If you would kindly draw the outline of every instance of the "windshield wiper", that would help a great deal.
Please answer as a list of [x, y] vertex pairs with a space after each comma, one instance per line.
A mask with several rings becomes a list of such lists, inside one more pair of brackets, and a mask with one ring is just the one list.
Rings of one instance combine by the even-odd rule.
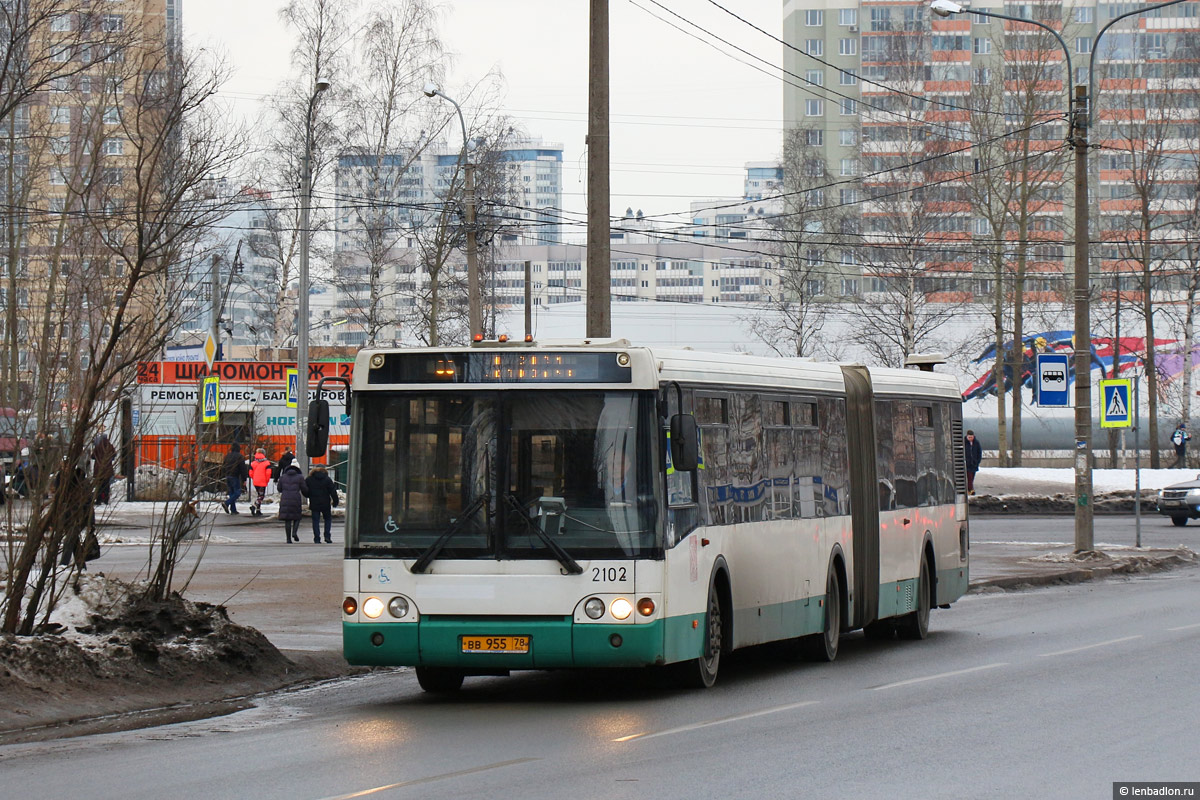
[[411, 573], [424, 573], [432, 561], [436, 559], [449, 540], [463, 529], [467, 521], [476, 513], [486, 500], [486, 495], [481, 495], [471, 502], [467, 507], [444, 533], [436, 540], [427, 549], [410, 568]]
[[570, 554], [549, 536], [540, 526], [536, 524], [527, 516], [525, 508], [517, 497], [507, 491], [502, 497], [522, 521], [552, 552], [557, 560], [569, 574], [580, 574], [583, 570]]

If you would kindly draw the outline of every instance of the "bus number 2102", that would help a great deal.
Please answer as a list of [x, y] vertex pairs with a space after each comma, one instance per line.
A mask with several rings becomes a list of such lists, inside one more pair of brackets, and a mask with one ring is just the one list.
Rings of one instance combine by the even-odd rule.
[[627, 567], [593, 567], [593, 582], [614, 582], [627, 580]]

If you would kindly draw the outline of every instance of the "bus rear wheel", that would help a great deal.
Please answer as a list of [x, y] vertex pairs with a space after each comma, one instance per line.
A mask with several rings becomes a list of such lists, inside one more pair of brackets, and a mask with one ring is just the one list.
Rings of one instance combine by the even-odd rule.
[[416, 667], [416, 674], [419, 685], [426, 692], [438, 694], [447, 694], [457, 692], [462, 686], [464, 679], [464, 675], [461, 671], [447, 668], [431, 667]]
[[922, 557], [917, 590], [916, 609], [901, 619], [897, 627], [899, 633], [902, 638], [913, 640], [924, 640], [928, 634], [930, 612], [931, 608], [931, 583], [929, 567], [927, 558]]
[[831, 564], [828, 574], [825, 601], [824, 625], [822, 633], [806, 637], [803, 643], [803, 653], [808, 660], [822, 662], [832, 662], [837, 658], [840, 642], [841, 616], [840, 589], [840, 580], [837, 572]]

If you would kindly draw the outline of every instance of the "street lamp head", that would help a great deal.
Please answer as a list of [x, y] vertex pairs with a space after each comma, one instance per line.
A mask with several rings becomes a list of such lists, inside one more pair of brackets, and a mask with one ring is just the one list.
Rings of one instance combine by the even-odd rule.
[[950, 0], [932, 0], [930, 7], [933, 12], [939, 16], [943, 17], [947, 17], [953, 14], [961, 13], [965, 10], [963, 6]]
[[318, 78], [315, 83], [315, 91], [318, 93], [325, 91], [329, 89], [331, 85], [330, 81], [322, 78]]
[[432, 82], [428, 82], [423, 86], [423, 91], [426, 96], [431, 98], [435, 96], [440, 92], [436, 84]]

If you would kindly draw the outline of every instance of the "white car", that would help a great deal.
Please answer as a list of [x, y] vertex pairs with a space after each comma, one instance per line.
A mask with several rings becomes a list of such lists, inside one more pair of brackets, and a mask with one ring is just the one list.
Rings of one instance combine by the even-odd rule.
[[1200, 519], [1200, 474], [1196, 479], [1175, 484], [1160, 489], [1157, 495], [1157, 509], [1160, 514], [1171, 517], [1173, 524], [1177, 526], [1185, 526], [1189, 519]]

